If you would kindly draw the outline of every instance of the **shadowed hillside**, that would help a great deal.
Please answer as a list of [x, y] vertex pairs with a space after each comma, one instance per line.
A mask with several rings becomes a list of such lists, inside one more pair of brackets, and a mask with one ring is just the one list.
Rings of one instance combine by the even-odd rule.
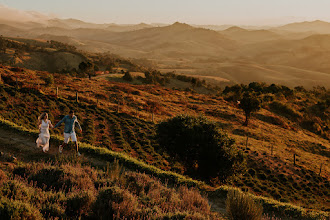
[[[173, 160], [164, 149], [158, 145], [154, 136], [156, 124], [150, 122], [152, 117], [151, 107], [146, 104], [153, 101], [159, 104], [158, 110], [154, 112], [155, 121], [161, 121], [183, 113], [196, 116], [203, 114], [234, 138], [238, 148], [244, 151], [247, 157], [247, 164], [246, 171], [227, 180], [227, 184], [237, 186], [247, 191], [310, 208], [326, 210], [328, 193], [326, 189], [329, 185], [328, 153], [329, 149], [329, 131], [328, 127], [329, 107], [327, 99], [329, 91], [321, 87], [311, 91], [306, 91], [302, 88], [291, 90], [286, 87], [274, 85], [262, 85], [254, 83], [239, 90], [235, 87], [227, 87], [223, 93], [222, 97], [170, 90], [157, 86], [133, 85], [106, 81], [100, 78], [91, 80], [58, 75], [54, 75], [54, 86], [45, 84], [50, 73], [37, 72], [21, 69], [2, 67], [1, 73], [4, 86], [1, 92], [1, 115], [6, 119], [33, 129], [39, 112], [49, 111], [51, 120], [58, 121], [69, 109], [74, 108], [84, 127], [84, 133], [82, 141], [90, 143], [116, 151], [122, 152], [163, 169], [183, 173], [187, 173], [186, 167], [179, 161]], [[245, 90], [259, 91], [263, 100], [263, 107], [251, 120], [249, 127], [242, 127], [244, 120], [243, 112], [234, 104], [241, 94], [236, 92]], [[55, 92], [55, 85], [59, 87], [59, 97], [54, 96]], [[76, 91], [79, 95], [79, 103], [74, 103]], [[298, 159], [295, 165], [292, 160], [294, 153]], [[219, 184], [216, 179], [208, 180], [215, 185]], [[72, 81], [76, 82], [69, 86], [67, 82]], [[322, 163], [321, 176], [318, 177]], [[19, 117], [19, 115], [29, 115], [26, 117]], [[16, 83], [16, 76], [18, 89], [15, 89]], [[245, 145], [248, 136], [248, 146]], [[60, 130], [55, 132], [60, 135]]]

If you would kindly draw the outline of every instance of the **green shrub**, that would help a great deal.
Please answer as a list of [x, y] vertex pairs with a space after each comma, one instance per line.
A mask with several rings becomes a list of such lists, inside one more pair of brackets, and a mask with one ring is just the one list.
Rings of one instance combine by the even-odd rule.
[[253, 198], [246, 194], [245, 194], [238, 190], [232, 190], [228, 192], [226, 203], [226, 209], [228, 217], [232, 220], [260, 220], [262, 216], [262, 206], [254, 202]]
[[203, 178], [208, 179], [211, 177], [218, 177], [223, 180], [234, 173], [238, 171], [243, 161], [243, 156], [234, 145], [235, 141], [227, 136], [227, 134], [219, 130], [217, 126], [203, 117], [186, 116], [180, 115], [159, 124], [157, 130], [157, 135], [160, 145], [167, 149], [168, 153], [177, 158], [184, 164], [188, 171], [192, 171], [192, 175]]
[[36, 220], [43, 219], [39, 211], [35, 208], [29, 204], [20, 201], [10, 200], [6, 198], [1, 198], [0, 201], [0, 214], [1, 220], [11, 220], [16, 219], [14, 220], [25, 219], [31, 219]]

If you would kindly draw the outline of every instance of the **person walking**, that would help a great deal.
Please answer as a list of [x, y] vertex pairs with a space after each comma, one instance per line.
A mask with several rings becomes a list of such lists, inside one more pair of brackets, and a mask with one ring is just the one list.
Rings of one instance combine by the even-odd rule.
[[45, 112], [38, 117], [38, 127], [40, 132], [39, 135], [38, 139], [36, 140], [37, 148], [42, 147], [43, 152], [46, 153], [49, 151], [49, 142], [50, 138], [49, 127], [53, 128], [54, 127], [51, 122], [52, 121], [48, 120], [48, 114]]
[[75, 144], [78, 157], [79, 156], [81, 155], [78, 148], [78, 144], [76, 135], [75, 131], [75, 127], [76, 125], [79, 129], [81, 133], [82, 131], [82, 129], [79, 123], [77, 118], [74, 114], [74, 110], [70, 110], [69, 115], [64, 116], [62, 120], [57, 123], [54, 127], [55, 128], [59, 127], [63, 122], [65, 123], [64, 132], [64, 140], [63, 144], [59, 146], [59, 153], [62, 153], [64, 147], [68, 144], [70, 138]]

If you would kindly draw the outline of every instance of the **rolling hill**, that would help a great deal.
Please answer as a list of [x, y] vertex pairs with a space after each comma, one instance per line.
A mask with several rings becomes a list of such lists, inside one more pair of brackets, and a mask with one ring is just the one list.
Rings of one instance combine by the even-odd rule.
[[222, 31], [219, 31], [219, 33], [223, 34], [229, 38], [239, 42], [243, 44], [254, 43], [265, 41], [277, 40], [282, 38], [284, 37], [280, 35], [275, 33], [268, 30], [248, 30], [235, 26]]
[[315, 34], [330, 34], [330, 23], [318, 20], [314, 21], [309, 21], [293, 23], [278, 27], [277, 28], [273, 28], [274, 31], [291, 32], [305, 32], [309, 31], [314, 33]]
[[[35, 127], [35, 121], [40, 112], [49, 110], [51, 121], [57, 121], [69, 109], [74, 108], [83, 126], [84, 132], [82, 142], [95, 144], [95, 148], [81, 146], [84, 153], [94, 155], [103, 160], [110, 158], [96, 152], [108, 152], [103, 149], [120, 152], [162, 169], [174, 171], [180, 173], [186, 173], [184, 165], [170, 157], [166, 151], [159, 146], [153, 135], [155, 131], [156, 124], [150, 121], [151, 114], [148, 108], [142, 108], [149, 101], [156, 101], [161, 107], [155, 115], [156, 121], [162, 121], [180, 114], [198, 115], [203, 114], [210, 120], [214, 121], [217, 125], [235, 139], [236, 146], [246, 154], [247, 162], [246, 171], [230, 179], [227, 184], [238, 187], [246, 191], [308, 208], [327, 210], [328, 205], [329, 167], [329, 139], [330, 135], [328, 127], [329, 107], [322, 109], [328, 97], [329, 91], [320, 90], [305, 91], [299, 88], [291, 94], [289, 90], [278, 85], [264, 85], [252, 84], [248, 86], [255, 89], [262, 88], [263, 107], [251, 120], [250, 127], [241, 127], [244, 120], [243, 112], [231, 101], [236, 94], [224, 93], [220, 96], [201, 94], [174, 90], [152, 85], [133, 85], [124, 83], [112, 82], [99, 78], [90, 80], [66, 75], [54, 74], [54, 85], [46, 85], [46, 79], [52, 74], [24, 69], [2, 66], [0, 72], [2, 77], [0, 107], [0, 114], [2, 118], [33, 131]], [[302, 212], [290, 205], [281, 205], [262, 199], [269, 210], [275, 210], [280, 216], [293, 214], [301, 216]], [[122, 159], [126, 165], [142, 168], [130, 159]], [[74, 102], [76, 91], [79, 95], [79, 103]], [[55, 97], [55, 86], [59, 87], [59, 96]], [[292, 159], [294, 153], [298, 159], [294, 165]], [[148, 172], [154, 172], [155, 168], [144, 168]], [[55, 129], [54, 134], [58, 135], [62, 132]], [[160, 177], [164, 177], [165, 173], [158, 172]], [[323, 162], [323, 168], [320, 176], [320, 166]], [[119, 104], [119, 112], [115, 111]], [[249, 138], [246, 146], [247, 135]]]
[[[112, 24], [106, 27], [89, 24], [74, 20], [56, 20], [53, 27], [45, 27], [41, 25], [37, 28], [22, 29], [5, 25], [0, 30], [0, 35], [16, 37], [25, 35], [30, 38], [49, 40], [55, 40], [74, 45], [76, 48], [96, 53], [110, 52], [121, 56], [148, 60], [155, 63], [155, 67], [163, 71], [167, 70], [182, 74], [212, 77], [224, 78], [224, 81], [213, 81], [217, 85], [223, 87], [228, 84], [223, 82], [228, 80], [232, 83], [241, 82], [264, 81], [268, 83], [283, 83], [291, 87], [303, 85], [311, 88], [316, 85], [329, 86], [330, 82], [328, 75], [330, 74], [329, 58], [329, 35], [317, 34], [316, 30], [322, 30], [327, 27], [328, 23], [319, 21], [290, 24], [283, 27], [283, 32], [278, 31], [282, 28], [275, 29], [249, 30], [238, 27], [232, 27], [218, 32], [208, 29], [196, 27], [178, 22], [171, 25], [156, 27], [144, 24], [133, 26], [117, 25]], [[233, 66], [242, 62], [246, 64]], [[290, 80], [284, 80], [287, 75]], [[292, 26], [292, 30], [288, 31]], [[125, 30], [121, 28], [129, 28]]]

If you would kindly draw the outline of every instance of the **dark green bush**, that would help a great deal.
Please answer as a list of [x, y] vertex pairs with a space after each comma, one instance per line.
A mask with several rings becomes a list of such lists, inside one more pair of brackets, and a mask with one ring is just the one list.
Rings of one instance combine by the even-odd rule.
[[185, 116], [181, 115], [168, 120], [159, 124], [157, 130], [157, 135], [160, 145], [167, 149], [168, 153], [176, 158], [183, 163], [191, 174], [201, 178], [209, 179], [211, 177], [217, 177], [223, 180], [235, 173], [243, 163], [243, 156], [234, 145], [234, 140], [230, 138], [213, 123], [202, 117]]

